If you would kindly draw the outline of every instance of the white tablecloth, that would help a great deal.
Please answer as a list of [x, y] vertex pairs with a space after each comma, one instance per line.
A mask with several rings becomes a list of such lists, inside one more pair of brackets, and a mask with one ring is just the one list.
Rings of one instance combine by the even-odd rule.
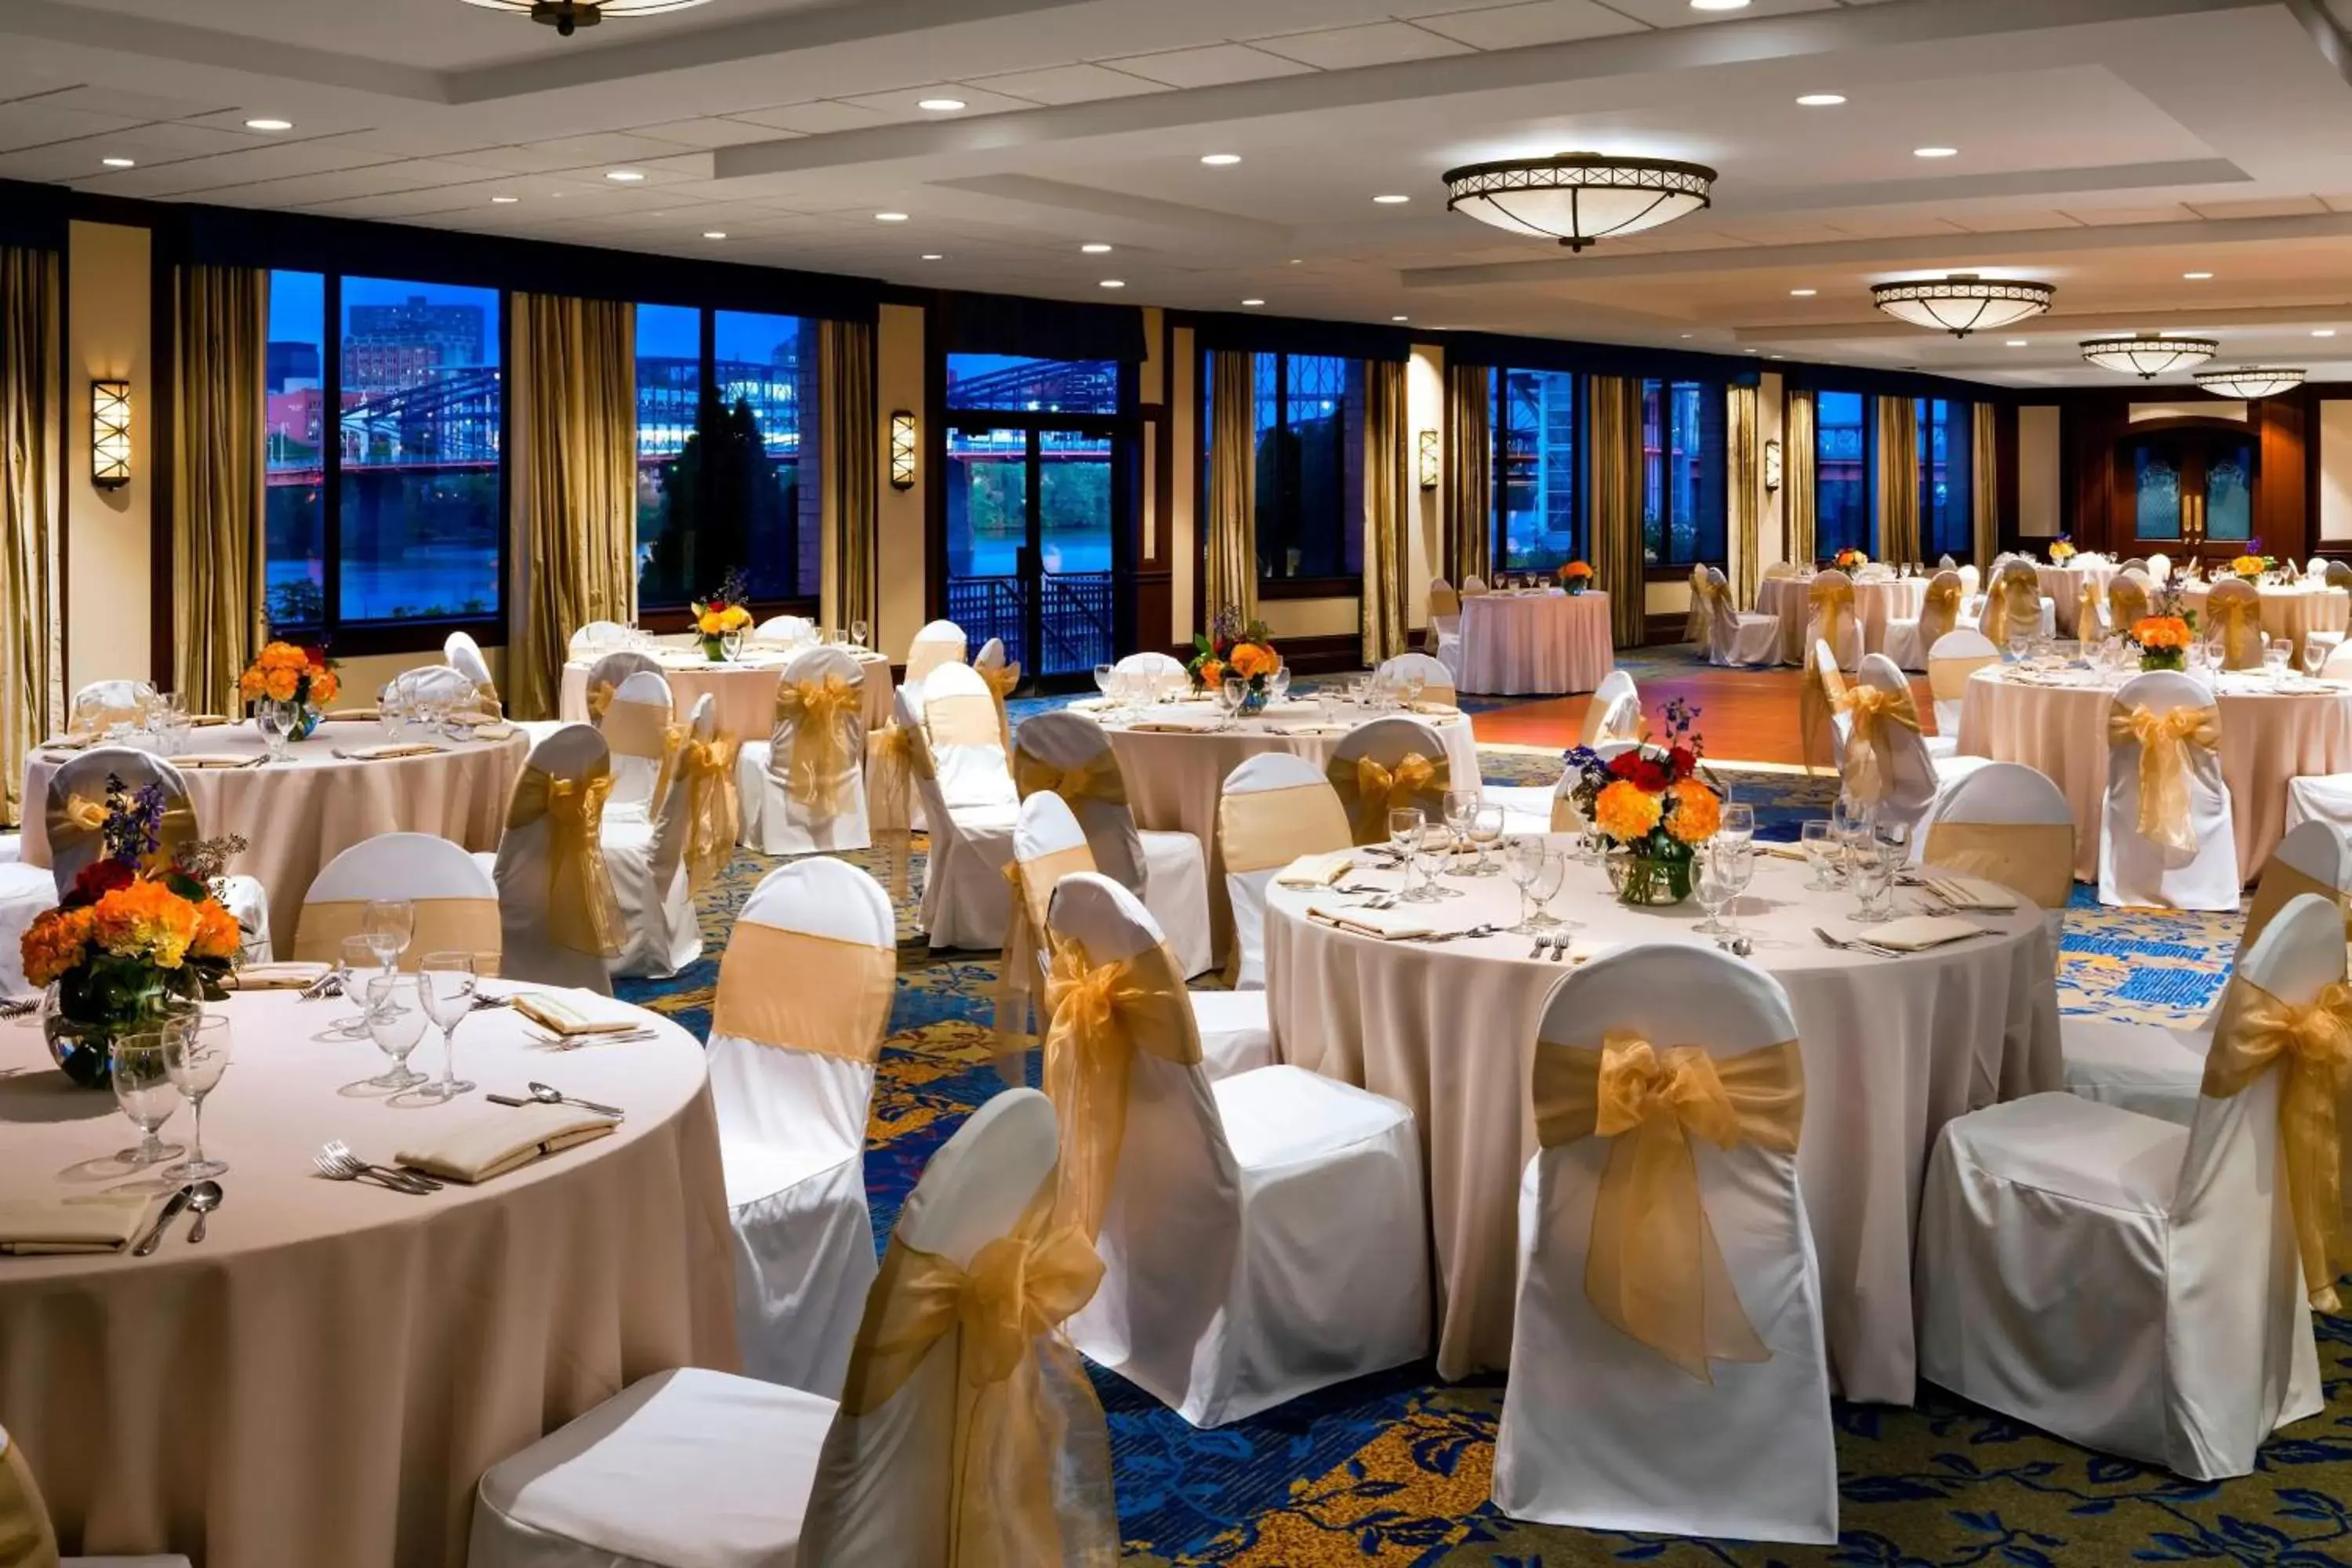
[[2078, 613], [2081, 591], [2085, 579], [2095, 584], [2102, 592], [2118, 573], [2114, 564], [2083, 565], [2075, 563], [2063, 566], [2037, 563], [2036, 571], [2042, 594], [2053, 601], [2056, 634], [2063, 638], [2078, 636]]
[[[1864, 653], [1884, 652], [1887, 620], [1916, 618], [1923, 606], [1927, 581], [1917, 578], [1855, 582], [1855, 607], [1861, 625]], [[1756, 606], [1758, 612], [1778, 616], [1780, 661], [1787, 665], [1803, 665], [1806, 630], [1810, 621], [1811, 580], [1792, 577], [1768, 578], [1759, 584]]]
[[[2294, 643], [2295, 658], [2299, 662], [2306, 636], [2313, 632], [2344, 633], [2352, 623], [2352, 594], [2344, 589], [2298, 584], [2287, 585], [2264, 584], [2258, 587], [2262, 625], [2266, 638], [2289, 638]], [[2199, 614], [2200, 626], [2210, 584], [2190, 584], [2182, 593], [2184, 606]]]
[[[2352, 771], [2352, 686], [2310, 686], [2297, 678], [2293, 690], [2273, 691], [2267, 675], [2239, 672], [2220, 677], [2217, 698], [2223, 778], [2231, 796], [2241, 878], [2249, 881], [2259, 872], [2284, 829], [2287, 782], [2295, 776]], [[2100, 826], [2107, 779], [2106, 713], [2119, 681], [2076, 671], [2049, 679], [2064, 684], [2029, 684], [1995, 667], [1971, 676], [1963, 701], [1958, 747], [1960, 753], [2027, 763], [2057, 782], [2072, 806], [2076, 825], [2075, 878], [2096, 881]]]
[[[739, 662], [711, 664], [698, 649], [662, 648], [655, 652], [672, 693], [675, 710], [681, 719], [705, 691], [715, 694], [719, 732], [740, 741], [770, 739], [775, 726], [775, 694], [780, 673], [792, 656], [782, 652], [752, 651]], [[894, 691], [890, 663], [884, 654], [865, 650], [854, 650], [861, 668], [863, 708], [868, 730], [883, 727], [892, 716]], [[572, 660], [563, 667], [559, 715], [565, 720], [585, 722], [589, 718], [585, 689], [593, 660]]]
[[[302, 900], [319, 870], [343, 849], [384, 832], [413, 831], [447, 838], [472, 851], [496, 850], [515, 781], [528, 755], [528, 743], [520, 731], [500, 741], [440, 740], [442, 753], [369, 762], [341, 760], [333, 752], [387, 742], [386, 733], [377, 722], [330, 722], [307, 740], [289, 746], [288, 762], [242, 769], [188, 768], [184, 773], [201, 830], [206, 836], [243, 835], [250, 846], [228, 868], [258, 878], [268, 893], [274, 951], [291, 954]], [[35, 751], [27, 760], [22, 855], [27, 865], [51, 864], [41, 810], [49, 778], [67, 754]], [[267, 749], [250, 721], [190, 731], [187, 752], [259, 755]]]
[[1614, 666], [1608, 595], [1593, 589], [1576, 596], [1552, 590], [1523, 594], [1487, 593], [1462, 599], [1460, 690], [1497, 695], [1559, 695], [1593, 690]]
[[[1740, 924], [1758, 939], [1753, 959], [1787, 987], [1799, 1027], [1807, 1087], [1800, 1168], [1823, 1281], [1826, 1337], [1833, 1373], [1848, 1398], [1907, 1404], [1915, 1393], [1912, 1225], [1928, 1152], [1946, 1121], [1994, 1101], [2062, 1087], [2053, 950], [2038, 910], [1971, 918], [1997, 934], [1892, 961], [1828, 949], [1811, 934], [1815, 925], [1851, 936], [1852, 895], [1807, 891], [1805, 866], [1760, 855]], [[1440, 1298], [1437, 1369], [1448, 1378], [1507, 1363], [1515, 1304], [1516, 1215], [1522, 1172], [1537, 1147], [1530, 1107], [1531, 1051], [1545, 999], [1567, 967], [1528, 959], [1528, 939], [1507, 935], [1441, 944], [1393, 943], [1347, 934], [1303, 917], [1316, 893], [1274, 889], [1266, 933], [1272, 1022], [1280, 1058], [1397, 1099], [1412, 1108], [1423, 1142]], [[1699, 942], [1696, 902], [1663, 910], [1616, 905], [1599, 865], [1578, 865], [1552, 910], [1575, 921], [1578, 953], [1649, 942]], [[1465, 898], [1414, 908], [1451, 929], [1516, 921], [1518, 892], [1502, 877], [1448, 879]]]
[[[231, 1166], [205, 1243], [190, 1246], [185, 1217], [152, 1257], [0, 1257], [0, 1421], [30, 1454], [69, 1553], [184, 1552], [211, 1568], [462, 1568], [474, 1486], [481, 1471], [640, 1378], [672, 1366], [736, 1364], [728, 1223], [714, 1118], [700, 1044], [649, 1013], [658, 1038], [557, 1054], [527, 1043], [525, 1022], [509, 1009], [477, 1014], [457, 1030], [458, 1070], [490, 1091], [520, 1095], [532, 1078], [628, 1110], [619, 1131], [473, 1189], [455, 1184], [425, 1199], [316, 1176], [310, 1156], [338, 1136], [365, 1158], [389, 1162], [404, 1142], [499, 1109], [474, 1093], [448, 1105], [387, 1102], [362, 1081], [388, 1065], [372, 1044], [321, 1034], [350, 1005], [274, 993], [231, 999], [235, 1061], [205, 1108], [205, 1149]], [[48, 1068], [37, 1025], [0, 1025], [0, 1192], [104, 1191], [142, 1178], [111, 1159], [137, 1136], [106, 1093], [79, 1089]], [[412, 1065], [439, 1073], [439, 1031], [430, 1029]], [[183, 1107], [163, 1132], [184, 1142], [191, 1119]]]

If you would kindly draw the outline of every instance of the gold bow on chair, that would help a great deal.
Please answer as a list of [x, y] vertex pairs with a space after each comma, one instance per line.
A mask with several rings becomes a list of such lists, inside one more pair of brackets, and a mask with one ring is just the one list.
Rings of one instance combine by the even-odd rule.
[[1074, 767], [1063, 768], [1023, 748], [1013, 752], [1014, 783], [1022, 800], [1040, 792], [1053, 792], [1074, 806], [1089, 799], [1125, 806], [1129, 802], [1120, 766], [1114, 752], [1107, 748]]
[[1021, 1060], [1031, 1041], [1031, 1000], [1038, 984], [1040, 951], [1050, 949], [1045, 922], [1054, 889], [1065, 877], [1097, 869], [1090, 847], [1083, 841], [1068, 847], [1007, 863], [1003, 873], [1009, 887], [1010, 908], [996, 994], [995, 1065], [1003, 1080], [1016, 1087], [1024, 1081]]
[[1050, 1020], [1045, 1047], [1044, 1081], [1061, 1127], [1061, 1193], [1056, 1214], [1089, 1239], [1098, 1237], [1123, 1143], [1132, 1055], [1139, 1049], [1178, 1065], [1200, 1061], [1198, 1029], [1178, 966], [1163, 945], [1123, 960], [1094, 964], [1076, 942], [1064, 942], [1055, 954], [1045, 990]]
[[2342, 1220], [2339, 1106], [2352, 1076], [2352, 985], [2331, 984], [2307, 1006], [2290, 1004], [2242, 977], [2233, 979], [2208, 1057], [2200, 1092], [2210, 1098], [2233, 1098], [2275, 1065], [2284, 1069], [2277, 1110], [2280, 1151], [2309, 1303], [2314, 1310], [2334, 1312], [2339, 1304], [2334, 1284], [2347, 1262]]
[[1715, 606], [1717, 598], [1728, 599], [1728, 587], [1718, 590], [1703, 567], [1694, 567], [1689, 584], [1690, 602], [1683, 641], [1704, 643], [1710, 637]]
[[[45, 823], [52, 863], [72, 863], [93, 840], [101, 837], [107, 816], [107, 803], [76, 793], [69, 794], [62, 808], [47, 811]], [[159, 823], [157, 849], [144, 861], [149, 868], [170, 863], [181, 847], [197, 837], [198, 828], [193, 806], [184, 797], [165, 805]], [[136, 795], [136, 788], [127, 791], [126, 798]]]
[[699, 893], [714, 880], [730, 860], [741, 826], [740, 793], [735, 766], [740, 742], [723, 734], [706, 741], [694, 738], [689, 726], [673, 726], [670, 751], [666, 754], [662, 783], [654, 798], [656, 804], [667, 801], [667, 790], [674, 768], [688, 788], [688, 837], [685, 855], [690, 890]]
[[1963, 597], [1961, 584], [1957, 579], [1948, 582], [1931, 583], [1923, 595], [1920, 626], [1922, 636], [1920, 650], [1923, 656], [1937, 637], [1952, 629], [1957, 620]]
[[544, 818], [548, 821], [549, 877], [546, 914], [548, 935], [567, 951], [609, 958], [620, 953], [623, 922], [600, 842], [601, 816], [614, 784], [608, 765], [601, 763], [580, 779], [556, 778], [536, 765], [527, 765], [517, 782], [506, 826], [510, 831]]
[[1864, 684], [1853, 688], [1836, 698], [1837, 710], [1850, 716], [1851, 725], [1846, 746], [1844, 777], [1845, 792], [1856, 801], [1874, 805], [1885, 799], [1893, 787], [1893, 752], [1883, 728], [1890, 724], [1918, 732], [1921, 721], [1909, 694]]
[[1604, 1320], [1696, 1378], [1711, 1382], [1710, 1361], [1762, 1362], [1770, 1358], [1740, 1304], [1706, 1213], [1690, 1140], [1694, 1133], [1727, 1151], [1745, 1143], [1793, 1155], [1803, 1119], [1803, 1079], [1798, 1044], [1792, 1039], [1720, 1059], [1690, 1044], [1659, 1050], [1633, 1032], [1609, 1031], [1600, 1050], [1539, 1040], [1535, 1075], [1536, 1113], [1540, 1142], [1552, 1148], [1595, 1136], [1614, 1139], [1595, 1191], [1584, 1282], [1587, 1299]]
[[2258, 596], [2240, 596], [2215, 592], [2207, 598], [2206, 616], [2221, 632], [2224, 668], [2234, 670], [2262, 668], [2264, 637], [2261, 622], [2261, 604]]
[[614, 701], [616, 690], [615, 683], [606, 680], [597, 680], [589, 685], [585, 694], [586, 707], [593, 720], [601, 723]]
[[793, 724], [794, 733], [788, 766], [788, 794], [812, 815], [829, 818], [843, 810], [843, 798], [856, 776], [855, 760], [845, 745], [845, 719], [862, 710], [861, 688], [830, 673], [822, 679], [781, 683], [775, 700], [776, 722]]
[[1386, 842], [1391, 837], [1386, 815], [1392, 808], [1411, 807], [1428, 794], [1444, 792], [1448, 786], [1448, 765], [1443, 758], [1434, 762], [1416, 752], [1407, 752], [1392, 770], [1371, 758], [1335, 759], [1327, 766], [1327, 777], [1346, 805], [1352, 798], [1354, 843], [1359, 846]]
[[1990, 640], [2003, 646], [2014, 631], [2032, 636], [2040, 630], [2041, 599], [2038, 578], [2030, 572], [2003, 574], [1991, 584], [1988, 595], [1986, 617], [1982, 629]]
[[1833, 651], [1841, 649], [1841, 628], [1854, 614], [1855, 592], [1853, 583], [1821, 577], [1814, 582], [1809, 593], [1809, 601], [1812, 613], [1818, 619], [1818, 629], [1811, 635], [1828, 641]]
[[958, 1386], [950, 1394], [955, 1410], [947, 1549], [940, 1568], [1034, 1568], [1034, 1564], [1107, 1561], [1116, 1549], [1106, 1419], [1077, 1358], [1057, 1330], [1093, 1297], [1104, 1266], [1088, 1239], [1071, 1226], [1049, 1226], [1052, 1211], [1042, 1200], [1008, 1234], [979, 1247], [968, 1268], [892, 1237], [855, 1343], [843, 1396], [845, 1417], [868, 1415], [905, 1386], [939, 1341], [957, 1331]]
[[2219, 742], [2218, 710], [2214, 706], [2176, 708], [2160, 713], [2139, 704], [2127, 709], [2119, 701], [2110, 704], [2107, 736], [2111, 744], [2137, 742], [2141, 749], [2138, 765], [2139, 794], [2137, 827], [2141, 836], [2164, 847], [2180, 853], [2193, 853], [2199, 846], [2191, 820], [2189, 747], [2213, 751]]
[[913, 781], [916, 775], [929, 776], [928, 752], [919, 733], [893, 721], [867, 734], [866, 750], [870, 829], [890, 858], [891, 890], [895, 898], [903, 899], [908, 894]]
[[[1801, 748], [1808, 776], [1822, 764], [1818, 762], [1823, 743], [1831, 738], [1831, 715], [1843, 707], [1848, 696], [1842, 672], [1833, 665], [1822, 665], [1816, 647], [1807, 651], [1805, 674], [1800, 689]], [[1832, 744], [1832, 760], [1836, 755]]]
[[975, 671], [988, 687], [997, 712], [1002, 741], [1008, 756], [1013, 752], [1013, 745], [1007, 701], [1023, 679], [1022, 666], [1017, 662], [1008, 662], [1001, 667], [974, 666]]

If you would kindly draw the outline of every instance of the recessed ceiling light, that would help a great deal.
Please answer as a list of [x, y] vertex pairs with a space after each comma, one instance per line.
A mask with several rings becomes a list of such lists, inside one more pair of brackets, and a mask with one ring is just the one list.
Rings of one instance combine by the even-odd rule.
[[2019, 348], [2029, 346], [2029, 340], [2006, 340], [2005, 346], [2011, 348]]
[[1944, 159], [1957, 156], [1958, 152], [1957, 148], [1943, 146], [1927, 146], [1915, 149], [1914, 156], [1924, 159]]
[[125, 157], [107, 157], [100, 160], [104, 167], [118, 169], [126, 169], [137, 166], [134, 160]]
[[712, 230], [714, 231], [704, 231], [701, 237], [708, 240], [724, 240], [729, 237], [726, 231]]
[[1396, 315], [1392, 315], [1391, 319], [1392, 322], [1403, 322], [1408, 321], [1410, 317], [1401, 314]]
[[632, 169], [614, 169], [607, 172], [604, 177], [608, 182], [625, 184], [641, 183], [645, 178], [643, 172]]
[[941, 97], [925, 99], [919, 101], [918, 107], [924, 110], [933, 112], [952, 112], [963, 110], [967, 107], [965, 100], [952, 98]]
[[1303, 258], [1288, 258], [1287, 265], [1299, 265], [1303, 263]]
[[1202, 156], [1199, 161], [1203, 164], [1213, 166], [1226, 166], [1236, 164], [1242, 161], [1240, 155], [1230, 153], [1213, 153]]
[[1105, 289], [1121, 289], [1126, 286], [1124, 280], [1114, 279], [1101, 279], [1099, 286]]
[[1801, 107], [1832, 107], [1844, 105], [1848, 100], [1843, 94], [1822, 92], [1801, 95], [1795, 101]]
[[512, 205], [518, 203], [520, 198], [510, 195], [497, 195], [489, 198], [493, 205]]
[[244, 123], [247, 129], [262, 132], [280, 132], [293, 129], [293, 122], [283, 119], [265, 117], [247, 120]]
[[1261, 298], [1249, 298], [1240, 300], [1241, 304], [1246, 308], [1261, 307], [1266, 302]]
[[1750, 0], [1690, 0], [1691, 9], [1711, 12], [1725, 12], [1746, 8], [1750, 4]]
[[1817, 296], [1818, 290], [1811, 288], [1799, 288], [1790, 290], [1791, 297], [1800, 298], [1810, 298]]
[[1096, 242], [1084, 244], [1080, 247], [1084, 254], [1107, 254], [1114, 248], [1110, 244]]
[[1780, 353], [1775, 353], [1769, 356], [1769, 359], [1775, 361], [1782, 361], [1786, 359], [1787, 355]]
[[1760, 351], [1752, 348], [1748, 348], [1743, 351], [1746, 354], [1752, 355], [1759, 354]]
[[890, 211], [880, 211], [874, 215], [876, 221], [889, 223], [899, 223], [908, 221], [908, 215], [903, 212]]
[[1695, 338], [1695, 333], [1689, 332], [1684, 332], [1679, 335], [1684, 340], [1689, 340]]
[[1410, 196], [1402, 194], [1383, 194], [1375, 195], [1372, 199], [1376, 204], [1386, 205], [1402, 205], [1410, 201]]
[[2335, 329], [2319, 329], [2313, 331], [2311, 335], [2315, 338], [2331, 338], [2336, 335]]
[[2210, 271], [2199, 270], [2185, 272], [2182, 276], [2185, 280], [2210, 280], [2215, 275]]
[[945, 258], [942, 253], [923, 253], [919, 258], [927, 261], [934, 261]]

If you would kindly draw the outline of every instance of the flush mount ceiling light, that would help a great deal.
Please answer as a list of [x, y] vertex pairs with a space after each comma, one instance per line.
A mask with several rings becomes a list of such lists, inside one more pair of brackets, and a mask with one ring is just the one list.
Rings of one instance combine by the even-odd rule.
[[1454, 168], [1443, 175], [1449, 191], [1447, 207], [1511, 232], [1553, 238], [1572, 250], [1583, 249], [1600, 239], [1648, 230], [1709, 205], [1716, 170], [1697, 164], [1669, 160], [1610, 156], [1592, 153], [1572, 153], [1547, 158], [1500, 161]]
[[1835, 93], [1823, 92], [1802, 94], [1795, 100], [1799, 106], [1811, 108], [1842, 106], [1848, 101], [1844, 95]]
[[466, 0], [466, 3], [491, 9], [522, 13], [537, 22], [553, 26], [561, 37], [572, 37], [580, 28], [596, 26], [606, 17], [636, 16], [680, 9], [701, 4], [706, 0]]
[[258, 132], [271, 132], [287, 131], [293, 129], [293, 122], [280, 118], [263, 117], [251, 119], [244, 121], [246, 128]]
[[630, 169], [614, 169], [607, 172], [604, 177], [609, 182], [625, 184], [642, 183], [646, 175], [640, 171]]
[[1097, 242], [1082, 244], [1080, 247], [1083, 254], [1108, 254], [1114, 248], [1110, 244]]
[[1200, 162], [1205, 165], [1221, 167], [1237, 164], [1243, 160], [1238, 154], [1227, 153], [1213, 153], [1202, 156]]
[[136, 166], [135, 160], [130, 158], [115, 156], [103, 158], [100, 160], [102, 166], [112, 169], [129, 169]]
[[2079, 345], [2084, 360], [2100, 367], [2137, 375], [2143, 379], [2189, 368], [2214, 356], [2220, 345], [2214, 340], [2152, 333], [2142, 333], [2126, 337], [2108, 337], [2083, 341]]
[[2048, 311], [2054, 293], [2053, 286], [2035, 281], [1985, 279], [1974, 274], [1954, 274], [1939, 279], [1897, 281], [1873, 285], [1872, 295], [1874, 307], [1898, 320], [1964, 337], [1976, 331], [1995, 330]]
[[2254, 400], [2277, 395], [2303, 384], [2307, 374], [2304, 369], [2270, 366], [2246, 366], [2217, 371], [2199, 372], [2195, 378], [2200, 387], [2218, 395], [2236, 399]]
[[1945, 159], [1958, 156], [1959, 152], [1957, 148], [1946, 146], [1927, 146], [1915, 149], [1913, 156], [1923, 159]]
[[919, 100], [918, 108], [928, 112], [953, 112], [961, 110], [967, 107], [965, 100], [949, 97], [939, 97]]

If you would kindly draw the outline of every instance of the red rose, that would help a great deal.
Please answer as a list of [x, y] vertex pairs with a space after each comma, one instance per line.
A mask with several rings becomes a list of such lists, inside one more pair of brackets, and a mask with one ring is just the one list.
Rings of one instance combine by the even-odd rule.
[[94, 903], [110, 892], [127, 887], [135, 879], [131, 868], [119, 861], [110, 858], [101, 858], [87, 866], [78, 876], [68, 898], [62, 901], [68, 907], [83, 907]]
[[1634, 750], [1622, 753], [1609, 766], [1613, 777], [1629, 782], [1645, 792], [1663, 792], [1674, 780], [1668, 763]]
[[1688, 746], [1677, 745], [1670, 749], [1668, 760], [1674, 780], [1679, 781], [1690, 777], [1695, 771], [1697, 760], [1696, 752]]
[[323, 668], [326, 663], [325, 650], [322, 646], [310, 647], [305, 650], [307, 662], [313, 669]]

